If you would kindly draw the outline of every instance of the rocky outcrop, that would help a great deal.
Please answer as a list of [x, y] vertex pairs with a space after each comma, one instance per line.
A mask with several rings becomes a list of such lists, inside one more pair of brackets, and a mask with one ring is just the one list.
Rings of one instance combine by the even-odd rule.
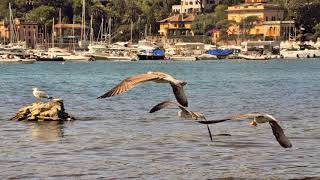
[[52, 101], [48, 102], [36, 102], [23, 108], [19, 110], [16, 114], [11, 120], [18, 121], [66, 121], [75, 120], [75, 118], [65, 112], [64, 104], [62, 99], [53, 99]]

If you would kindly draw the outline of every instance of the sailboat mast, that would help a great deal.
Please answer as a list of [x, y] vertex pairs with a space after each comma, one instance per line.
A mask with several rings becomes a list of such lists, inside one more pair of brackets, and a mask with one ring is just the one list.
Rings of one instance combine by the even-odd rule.
[[108, 27], [109, 35], [108, 33], [109, 40], [108, 38], [109, 42], [109, 46], [111, 43], [111, 34], [112, 28], [111, 30], [112, 27], [111, 22], [112, 24], [112, 20], [113, 19], [109, 18]]
[[82, 3], [82, 25], [81, 32], [81, 36], [80, 40], [82, 41], [86, 41], [86, 25], [85, 10], [85, 0], [83, 0]]
[[132, 44], [133, 40], [133, 21], [131, 19], [131, 28], [130, 41]]
[[90, 44], [92, 44], [94, 39], [92, 38], [94, 38], [93, 35], [93, 15], [91, 15], [90, 24]]
[[148, 25], [146, 23], [145, 27], [144, 38], [146, 39], [147, 38], [148, 30]]
[[52, 48], [54, 48], [55, 44], [54, 34], [55, 32], [55, 20], [53, 17], [52, 31]]
[[9, 20], [10, 26], [9, 24], [10, 28], [10, 43], [15, 43], [13, 42], [14, 40], [14, 36], [13, 32], [14, 34], [13, 23], [13, 19], [12, 14], [11, 3], [9, 3], [9, 17], [10, 15]]
[[59, 39], [60, 47], [62, 47], [62, 18], [61, 7], [59, 10], [59, 22], [60, 26], [59, 33]]
[[72, 45], [74, 52], [75, 50], [75, 19], [73, 15], [73, 20], [72, 33]]
[[104, 32], [103, 34], [104, 30], [104, 18], [102, 18], [101, 27], [101, 44], [103, 40], [103, 36]]

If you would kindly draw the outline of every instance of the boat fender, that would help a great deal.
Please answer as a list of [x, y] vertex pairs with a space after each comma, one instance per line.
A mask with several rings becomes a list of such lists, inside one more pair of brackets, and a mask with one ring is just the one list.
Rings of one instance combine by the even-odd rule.
[[310, 58], [310, 55], [307, 55], [307, 58]]
[[296, 56], [299, 60], [300, 57], [298, 53]]
[[316, 58], [316, 56], [317, 55], [313, 54], [313, 58]]

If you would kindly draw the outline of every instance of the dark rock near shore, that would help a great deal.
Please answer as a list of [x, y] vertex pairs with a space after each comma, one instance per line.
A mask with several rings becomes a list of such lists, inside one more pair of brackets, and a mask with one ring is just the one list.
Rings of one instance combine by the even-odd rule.
[[48, 102], [36, 102], [21, 109], [16, 113], [14, 117], [11, 118], [11, 120], [18, 121], [68, 121], [75, 120], [75, 118], [65, 112], [64, 104], [62, 99], [53, 99], [52, 101]]

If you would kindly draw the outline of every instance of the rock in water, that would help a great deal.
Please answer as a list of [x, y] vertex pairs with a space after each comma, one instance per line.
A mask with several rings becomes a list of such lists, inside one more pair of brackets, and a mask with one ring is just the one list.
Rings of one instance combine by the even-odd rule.
[[37, 102], [27, 106], [19, 110], [16, 114], [11, 120], [18, 121], [60, 121], [75, 120], [75, 118], [66, 113], [64, 108], [64, 104], [62, 99], [54, 99], [53, 101], [47, 102]]

